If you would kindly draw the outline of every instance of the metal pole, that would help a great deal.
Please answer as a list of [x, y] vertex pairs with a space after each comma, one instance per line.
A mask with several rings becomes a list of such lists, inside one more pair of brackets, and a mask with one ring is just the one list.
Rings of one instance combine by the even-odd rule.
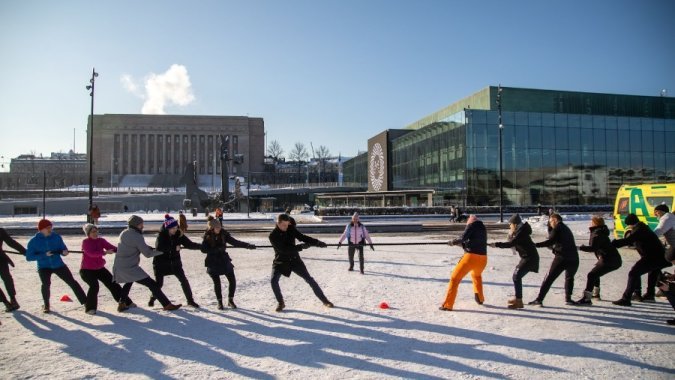
[[[98, 74], [93, 67], [92, 72], [92, 76], [90, 80], [90, 84], [86, 88], [92, 92], [90, 92], [91, 102], [90, 121], [89, 136], [88, 153], [89, 163], [89, 189], [88, 193], [89, 201], [89, 210], [91, 210], [93, 203], [93, 142], [94, 120], [94, 105], [95, 83], [95, 79], [98, 75]], [[89, 223], [93, 222], [89, 213], [87, 219]]]
[[46, 217], [46, 171], [43, 171], [43, 210], [42, 208], [43, 214], [43, 219], [47, 218]]
[[500, 84], [498, 87], [497, 99], [498, 113], [499, 140], [499, 203], [500, 223], [503, 223], [504, 220], [503, 215], [503, 154], [502, 133], [503, 129], [502, 116], [502, 108], [501, 99], [502, 89]]
[[247, 218], [250, 218], [250, 186], [251, 174], [249, 170], [247, 181]]

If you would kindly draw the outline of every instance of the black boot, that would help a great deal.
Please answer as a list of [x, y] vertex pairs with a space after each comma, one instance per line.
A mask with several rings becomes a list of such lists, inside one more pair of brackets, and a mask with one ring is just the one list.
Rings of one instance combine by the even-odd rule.
[[200, 304], [199, 306], [193, 299], [189, 299], [187, 302], [187, 305], [195, 308], [200, 308]]
[[11, 311], [11, 306], [9, 302], [5, 301], [3, 301], [3, 303], [5, 306], [5, 312], [11, 312], [12, 310]]
[[218, 310], [224, 310], [224, 308], [223, 303], [221, 299], [219, 299], [218, 302]]
[[155, 298], [151, 296], [149, 300], [148, 305], [149, 307], [153, 307], [154, 306]]
[[235, 303], [233, 301], [233, 297], [229, 297], [228, 299], [228, 303], [227, 304], [230, 308], [235, 309], [237, 309], [237, 307]]
[[276, 312], [280, 312], [285, 308], [285, 304], [282, 300], [280, 303], [279, 301], [277, 308], [275, 310]]
[[10, 311], [18, 310], [20, 307], [20, 306], [17, 301], [15, 297], [11, 297], [10, 304]]

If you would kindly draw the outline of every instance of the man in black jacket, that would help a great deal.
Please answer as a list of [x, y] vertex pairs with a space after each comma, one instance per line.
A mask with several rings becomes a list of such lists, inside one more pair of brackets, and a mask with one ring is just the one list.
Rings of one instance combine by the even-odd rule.
[[16, 292], [13, 280], [9, 268], [10, 264], [14, 268], [14, 263], [4, 251], [2, 246], [5, 242], [12, 248], [16, 250], [18, 254], [25, 255], [25, 248], [20, 244], [10, 237], [8, 233], [2, 228], [0, 228], [0, 276], [4, 283], [10, 299], [7, 299], [1, 288], [0, 291], [0, 301], [5, 305], [7, 313], [8, 312], [16, 310], [20, 307], [16, 299]]
[[649, 273], [647, 293], [642, 298], [647, 301], [654, 301], [655, 288], [660, 270], [670, 265], [665, 258], [665, 249], [658, 237], [647, 225], [639, 221], [638, 217], [634, 214], [628, 214], [625, 219], [624, 224], [632, 227], [630, 235], [622, 239], [617, 239], [612, 242], [613, 247], [618, 248], [633, 244], [641, 257], [631, 269], [628, 276], [628, 281], [626, 289], [621, 299], [613, 302], [613, 304], [623, 306], [631, 306], [631, 297], [633, 293], [640, 285], [640, 276]]
[[[334, 306], [326, 297], [319, 286], [309, 273], [304, 263], [299, 255], [299, 251], [310, 246], [316, 246], [322, 248], [327, 247], [327, 244], [319, 240], [312, 238], [301, 233], [291, 224], [292, 218], [286, 214], [280, 214], [277, 218], [276, 228], [270, 233], [269, 238], [275, 252], [271, 282], [272, 289], [277, 300], [278, 304], [276, 311], [281, 312], [285, 307], [285, 305], [279, 284], [281, 275], [289, 277], [292, 272], [303, 278], [310, 286], [315, 294], [325, 306], [330, 308]], [[306, 243], [304, 244], [296, 245], [296, 239]]]
[[536, 247], [550, 247], [555, 256], [548, 273], [542, 283], [538, 297], [533, 301], [529, 302], [530, 305], [536, 305], [543, 306], [543, 301], [553, 283], [560, 275], [564, 270], [565, 274], [565, 296], [567, 305], [574, 305], [572, 298], [574, 283], [574, 278], [579, 266], [579, 258], [577, 249], [573, 234], [569, 228], [563, 223], [562, 218], [559, 214], [553, 213], [549, 218], [549, 224], [551, 228], [548, 239], [542, 242], [535, 244]]

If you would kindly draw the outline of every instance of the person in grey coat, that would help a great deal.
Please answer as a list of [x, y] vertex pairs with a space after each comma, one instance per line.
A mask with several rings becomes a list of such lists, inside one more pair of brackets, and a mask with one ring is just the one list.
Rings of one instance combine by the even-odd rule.
[[[128, 221], [128, 228], [120, 234], [119, 241], [113, 267], [113, 275], [116, 282], [123, 285], [122, 290], [121, 299], [127, 299], [130, 290], [134, 282], [136, 282], [149, 288], [153, 295], [162, 305], [165, 310], [169, 311], [179, 309], [182, 305], [176, 305], [172, 304], [155, 281], [139, 266], [141, 253], [148, 258], [162, 254], [146, 244], [142, 234], [143, 226], [143, 219], [133, 214]], [[118, 306], [118, 311], [121, 312], [128, 309], [130, 306], [121, 301]]]

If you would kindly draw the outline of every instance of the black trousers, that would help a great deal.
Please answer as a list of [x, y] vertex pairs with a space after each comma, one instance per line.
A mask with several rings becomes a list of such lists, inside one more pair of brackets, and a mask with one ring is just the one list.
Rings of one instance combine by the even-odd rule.
[[670, 265], [665, 260], [661, 261], [656, 261], [644, 258], [640, 258], [628, 273], [628, 281], [626, 289], [623, 295], [623, 299], [630, 300], [633, 292], [641, 288], [641, 276], [648, 273], [648, 281], [646, 294], [652, 297], [655, 293], [655, 289], [657, 281], [662, 269]]
[[[225, 274], [229, 284], [228, 291], [228, 298], [233, 298], [235, 294], [236, 288], [236, 278], [234, 272], [229, 273]], [[214, 285], [214, 289], [217, 300], [222, 301], [222, 295], [220, 275], [210, 274], [212, 280]]]
[[[135, 282], [147, 287], [148, 287], [152, 294], [155, 299], [156, 299], [165, 307], [171, 303], [156, 282], [149, 277], [143, 279]], [[122, 292], [120, 296], [121, 299], [128, 299], [128, 295], [134, 282], [124, 284], [122, 287]]]
[[553, 283], [560, 275], [564, 270], [565, 274], [565, 294], [566, 300], [571, 300], [574, 286], [574, 277], [578, 269], [579, 261], [566, 259], [560, 256], [555, 256], [548, 273], [545, 278], [541, 286], [539, 294], [537, 298], [538, 300], [543, 301]]
[[606, 274], [621, 268], [621, 262], [613, 263], [607, 263], [603, 261], [598, 261], [593, 268], [587, 275], [587, 281], [585, 291], [591, 292], [594, 287], [600, 287], [600, 278]]
[[[172, 274], [179, 280], [180, 284], [188, 302], [194, 301], [192, 292], [191, 287], [187, 278], [182, 268], [174, 269]], [[166, 275], [159, 272], [155, 270], [155, 280], [160, 289], [163, 287], [164, 279]], [[151, 300], [154, 301], [155, 297], [151, 295]]]
[[348, 247], [349, 269], [352, 270], [354, 266], [354, 257], [357, 250], [358, 250], [358, 254], [360, 269], [362, 273], [364, 269], [364, 249], [363, 245], [351, 245], [351, 243]]
[[517, 267], [514, 272], [512, 279], [514, 284], [515, 292], [515, 299], [522, 299], [522, 278], [531, 271], [525, 266], [521, 267]]
[[[14, 298], [16, 294], [15, 286], [14, 283], [13, 278], [11, 275], [8, 262], [2, 262], [0, 265], [0, 276], [5, 285], [9, 298]], [[9, 302], [1, 288], [0, 291], [0, 302], [7, 303]]]
[[65, 266], [55, 269], [47, 268], [39, 269], [38, 272], [42, 285], [41, 289], [44, 305], [49, 305], [51, 279], [51, 275], [55, 274], [65, 282], [73, 291], [80, 304], [86, 304], [86, 294], [78, 282], [74, 278], [68, 267], [64, 265]]
[[[291, 267], [292, 272], [304, 279], [308, 283], [312, 289], [317, 298], [318, 298], [324, 303], [328, 302], [328, 300], [317, 283], [309, 273], [302, 261], [293, 264]], [[276, 299], [279, 303], [283, 302], [283, 298], [279, 283], [280, 278], [283, 274], [277, 270], [273, 270], [271, 280], [271, 285]]]
[[[83, 280], [89, 287], [86, 297], [86, 310], [97, 310], [99, 287], [99, 280], [108, 289], [116, 302], [120, 302], [122, 291], [122, 287], [114, 281], [111, 273], [105, 268], [95, 270], [87, 269], [80, 269], [80, 275]], [[133, 302], [127, 297], [122, 301], [128, 305]]]
[[666, 292], [664, 292], [669, 302], [675, 311], [675, 293], [668, 291]]

